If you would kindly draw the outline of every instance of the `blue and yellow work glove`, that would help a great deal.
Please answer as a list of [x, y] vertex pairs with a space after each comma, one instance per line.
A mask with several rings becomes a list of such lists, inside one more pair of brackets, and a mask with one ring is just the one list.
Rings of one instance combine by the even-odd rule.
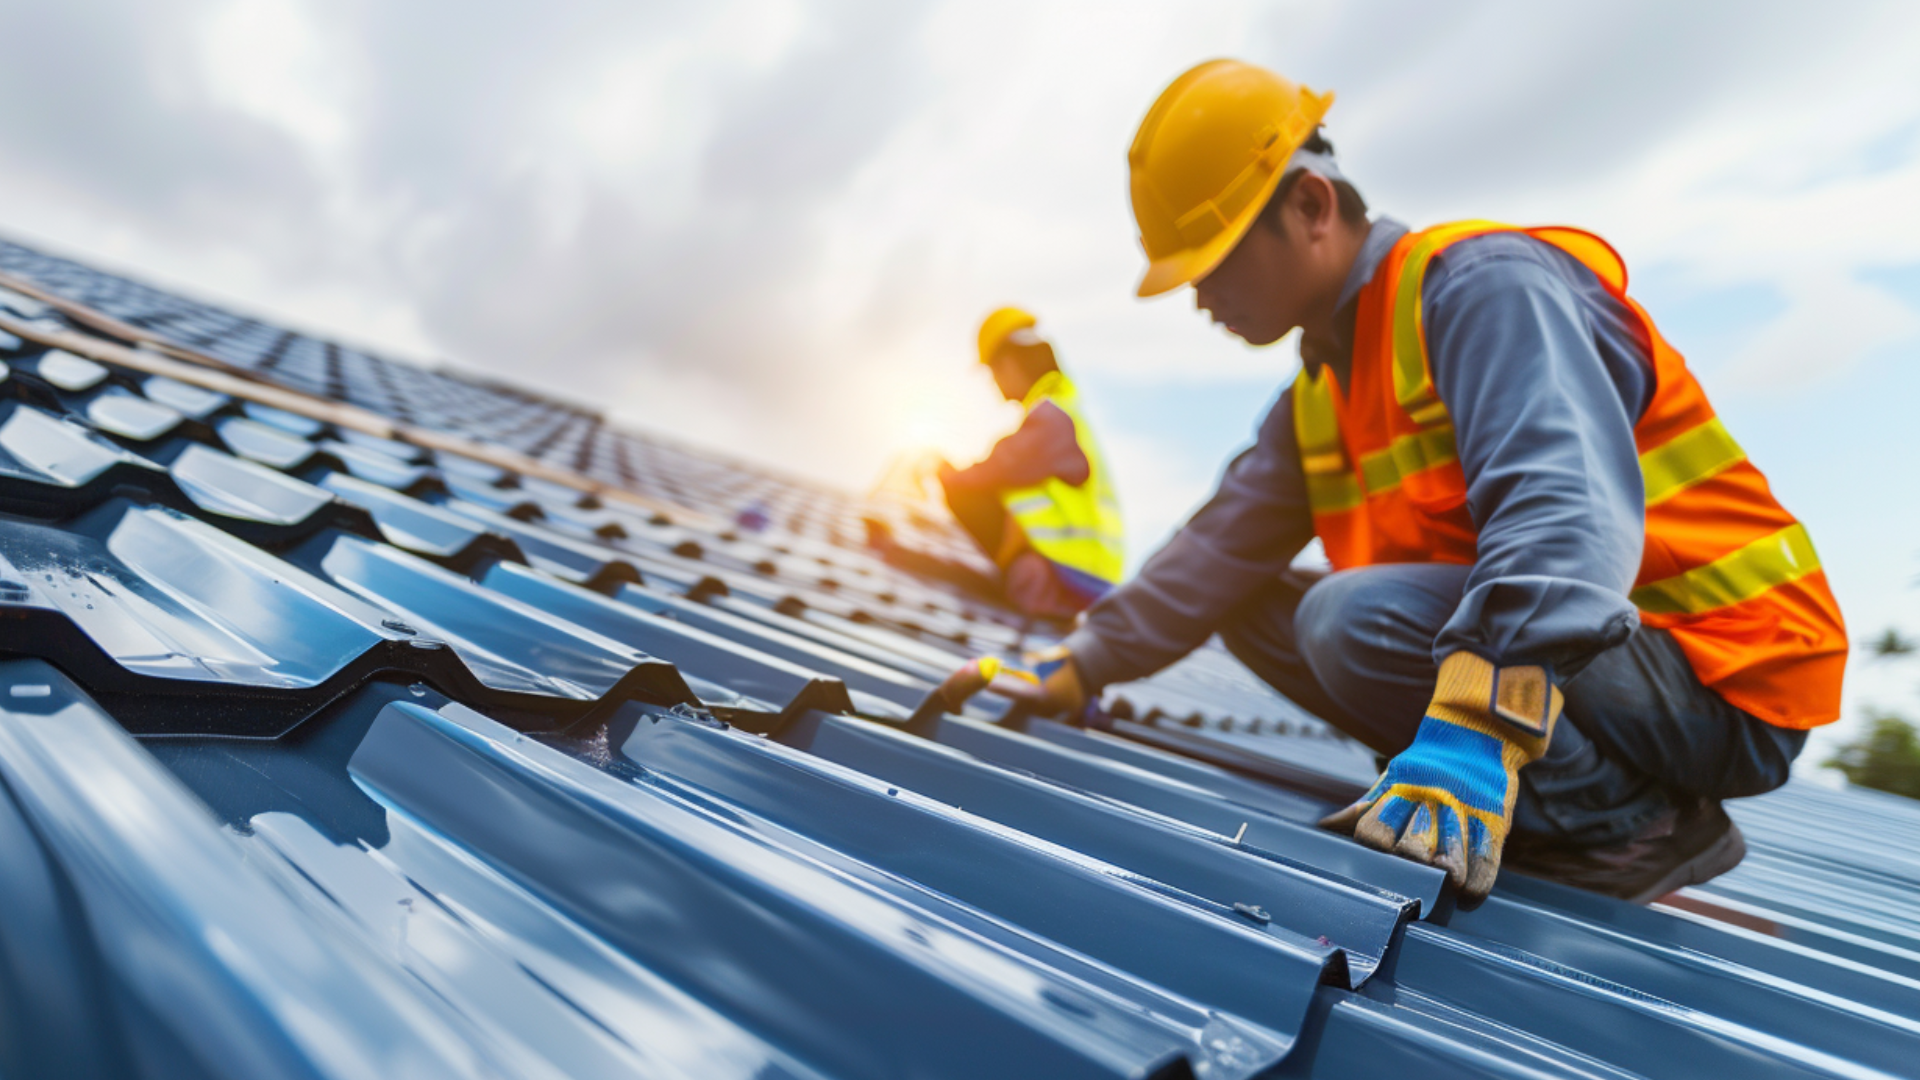
[[970, 660], [947, 677], [916, 710], [910, 725], [929, 724], [944, 712], [958, 712], [974, 695], [989, 687], [1026, 708], [1031, 714], [1043, 716], [1063, 715], [1078, 717], [1085, 712], [1089, 699], [1069, 651], [1063, 646], [1056, 646], [1024, 657], [1031, 671], [1012, 667], [991, 656]]
[[1410, 746], [1391, 760], [1385, 772], [1361, 800], [1320, 822], [1323, 828], [1350, 833], [1365, 845], [1445, 869], [1465, 905], [1476, 904], [1487, 896], [1498, 873], [1518, 791], [1517, 773], [1545, 752], [1562, 708], [1562, 696], [1543, 666], [1498, 667], [1471, 653], [1455, 652], [1441, 663], [1434, 696]]

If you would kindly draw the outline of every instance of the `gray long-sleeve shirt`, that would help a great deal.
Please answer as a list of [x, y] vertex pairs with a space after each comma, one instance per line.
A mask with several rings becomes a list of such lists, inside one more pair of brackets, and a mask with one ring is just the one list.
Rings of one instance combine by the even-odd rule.
[[[1435, 659], [1465, 648], [1499, 664], [1544, 663], [1563, 677], [1630, 634], [1638, 619], [1627, 597], [1641, 557], [1644, 529], [1643, 486], [1632, 430], [1654, 389], [1648, 345], [1630, 312], [1577, 259], [1522, 234], [1496, 233], [1457, 242], [1430, 261], [1422, 287], [1423, 315], [1435, 388], [1454, 422], [1456, 447], [1468, 486], [1468, 507], [1478, 530], [1477, 557], [1461, 603], [1434, 643]], [[1145, 676], [1184, 656], [1230, 619], [1238, 605], [1287, 567], [1314, 534], [1287, 391], [1281, 394], [1249, 447], [1229, 464], [1213, 496], [1134, 578], [1095, 605], [1067, 642], [1084, 679], [1094, 687]], [[1374, 222], [1342, 291], [1336, 323], [1345, 334], [1333, 356], [1307, 356], [1309, 365], [1326, 364], [1347, 384], [1355, 300], [1406, 227], [1384, 217]]]

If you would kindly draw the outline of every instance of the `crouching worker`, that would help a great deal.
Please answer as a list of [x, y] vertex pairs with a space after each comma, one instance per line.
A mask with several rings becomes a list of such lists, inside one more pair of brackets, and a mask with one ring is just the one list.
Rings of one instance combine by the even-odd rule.
[[[1627, 270], [1614, 250], [1587, 232], [1470, 221], [1412, 230], [1386, 217], [1372, 218], [1317, 129], [1331, 99], [1252, 65], [1216, 60], [1181, 75], [1146, 114], [1129, 155], [1134, 211], [1149, 264], [1138, 293], [1147, 297], [1192, 284], [1197, 307], [1247, 342], [1264, 346], [1298, 330], [1303, 367], [1201, 510], [1127, 583], [1092, 607], [1042, 681], [1048, 708], [1077, 713], [1089, 693], [1160, 669], [1217, 633], [1252, 672], [1383, 756], [1386, 770], [1362, 799], [1322, 823], [1373, 847], [1446, 869], [1467, 904], [1486, 896], [1502, 866], [1642, 903], [1724, 872], [1741, 861], [1745, 845], [1721, 803], [1782, 785], [1811, 728], [1837, 718], [1848, 639], [1807, 530], [1777, 501], [1682, 360], [1627, 291]], [[1311, 577], [1289, 569], [1296, 554], [1318, 537], [1335, 572]], [[971, 667], [955, 674], [957, 691], [979, 685]]]
[[1117, 584], [1124, 566], [1123, 528], [1111, 476], [1070, 379], [1059, 368], [1051, 345], [1036, 334], [1034, 317], [1017, 308], [1003, 308], [990, 314], [978, 332], [979, 357], [1004, 397], [1023, 406], [1021, 426], [995, 444], [986, 458], [961, 470], [941, 460], [936, 473], [946, 503], [956, 520], [1000, 570], [1000, 581], [979, 584], [966, 568], [936, 566], [932, 557], [901, 550], [879, 523], [869, 521], [870, 542], [897, 565], [998, 594], [1027, 615], [1059, 621], [1070, 620]]

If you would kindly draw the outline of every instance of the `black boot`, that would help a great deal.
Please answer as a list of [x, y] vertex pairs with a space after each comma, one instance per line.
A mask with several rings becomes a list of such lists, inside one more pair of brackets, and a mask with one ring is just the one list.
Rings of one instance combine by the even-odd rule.
[[1717, 800], [1695, 798], [1667, 811], [1625, 841], [1583, 848], [1511, 841], [1503, 858], [1504, 868], [1641, 904], [1648, 904], [1680, 888], [1703, 883], [1734, 868], [1745, 856], [1744, 837]]

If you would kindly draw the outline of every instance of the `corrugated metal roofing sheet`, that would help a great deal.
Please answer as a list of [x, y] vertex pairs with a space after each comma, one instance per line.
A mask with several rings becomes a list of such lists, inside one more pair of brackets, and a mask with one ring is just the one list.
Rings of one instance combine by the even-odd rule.
[[[905, 717], [958, 657], [1045, 639], [1006, 613], [901, 574], [864, 554], [855, 500], [616, 429], [578, 408], [320, 342], [7, 244], [0, 269], [260, 376], [424, 425], [476, 434], [689, 512], [602, 501], [570, 486], [22, 341], [0, 383], [0, 1075], [93, 1076], [1251, 1077], [1256, 1076], [1910, 1076], [1920, 1040], [1920, 856], [1920, 807], [1884, 796], [1794, 786], [1734, 807], [1752, 853], [1734, 873], [1644, 909], [1509, 873], [1482, 908], [1455, 911], [1441, 874], [1313, 829], [1316, 817], [1372, 780], [1373, 760], [1210, 648], [1153, 680], [1111, 690], [1112, 731], [1012, 719], [992, 700], [910, 732]], [[35, 299], [0, 290], [0, 315], [26, 338], [70, 324]], [[1871, 814], [1888, 849], [1848, 845], [1854, 821]], [[958, 549], [953, 536], [921, 522], [919, 538]]]

